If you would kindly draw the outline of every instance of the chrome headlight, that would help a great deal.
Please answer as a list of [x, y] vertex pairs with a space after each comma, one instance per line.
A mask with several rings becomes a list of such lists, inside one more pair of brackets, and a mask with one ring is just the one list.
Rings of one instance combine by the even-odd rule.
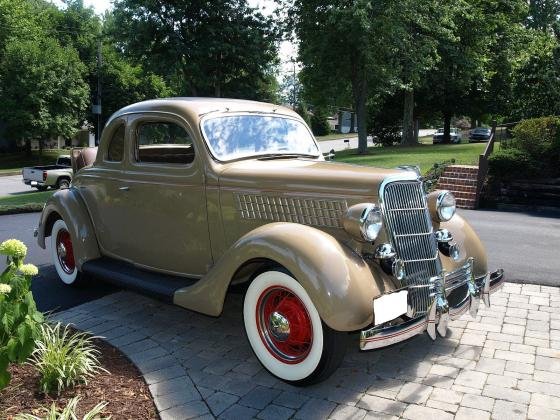
[[343, 219], [343, 226], [348, 233], [360, 241], [373, 242], [378, 236], [382, 227], [382, 216], [381, 209], [374, 204], [368, 203], [361, 203], [350, 207]]
[[360, 229], [362, 236], [365, 240], [369, 242], [373, 242], [377, 238], [382, 227], [382, 215], [381, 210], [378, 206], [371, 204], [364, 211], [360, 220]]
[[452, 193], [448, 191], [442, 191], [438, 193], [436, 204], [436, 209], [439, 220], [444, 222], [448, 221], [452, 218], [455, 213], [456, 209], [456, 200]]

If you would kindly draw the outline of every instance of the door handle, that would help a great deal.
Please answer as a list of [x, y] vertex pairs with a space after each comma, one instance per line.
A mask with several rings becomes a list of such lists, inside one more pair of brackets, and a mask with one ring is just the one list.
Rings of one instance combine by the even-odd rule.
[[123, 187], [119, 187], [119, 191], [129, 191], [129, 186], [121, 186]]

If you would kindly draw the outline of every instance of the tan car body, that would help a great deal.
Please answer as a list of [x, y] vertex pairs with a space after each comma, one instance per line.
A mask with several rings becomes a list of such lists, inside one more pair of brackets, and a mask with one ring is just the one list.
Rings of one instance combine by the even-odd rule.
[[[78, 269], [87, 261], [106, 256], [126, 261], [153, 271], [201, 279], [192, 286], [177, 290], [173, 300], [178, 305], [213, 316], [220, 315], [229, 285], [247, 280], [264, 267], [273, 263], [284, 267], [304, 286], [325, 324], [338, 331], [360, 330], [373, 323], [372, 302], [374, 298], [402, 287], [396, 279], [364, 257], [373, 250], [373, 245], [356, 240], [343, 226], [343, 217], [351, 206], [361, 203], [378, 203], [380, 185], [387, 179], [415, 179], [417, 175], [410, 171], [382, 169], [327, 162], [320, 156], [315, 159], [263, 160], [250, 159], [222, 163], [213, 157], [201, 133], [201, 119], [218, 115], [250, 112], [279, 115], [302, 120], [294, 111], [274, 105], [239, 100], [171, 99], [144, 102], [127, 107], [112, 116], [104, 130], [95, 162], [74, 175], [72, 188], [55, 193], [45, 206], [38, 229], [39, 245], [43, 247], [55, 220], [62, 217], [69, 227]], [[191, 165], [141, 164], [134, 161], [135, 129], [142, 121], [171, 121], [186, 129], [194, 141], [195, 159]], [[457, 261], [441, 255], [442, 268], [450, 273], [474, 257], [474, 277], [484, 276], [487, 272], [486, 252], [477, 235], [462, 217], [455, 215], [448, 223], [433, 222], [434, 230], [447, 227], [462, 251]], [[107, 141], [119, 125], [126, 124], [125, 157], [123, 163], [107, 162]], [[288, 213], [270, 212], [272, 204], [283, 201], [297, 211]], [[376, 243], [388, 242], [387, 233], [383, 230]]]

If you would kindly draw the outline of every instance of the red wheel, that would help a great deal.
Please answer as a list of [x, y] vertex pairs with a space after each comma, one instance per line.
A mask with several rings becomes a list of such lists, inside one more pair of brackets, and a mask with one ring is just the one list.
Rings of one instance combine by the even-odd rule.
[[263, 343], [271, 354], [280, 361], [290, 364], [297, 363], [306, 358], [312, 346], [313, 336], [313, 330], [310, 317], [304, 304], [296, 295], [286, 288], [273, 286], [262, 293], [257, 303], [257, 310], [256, 315], [259, 333]]
[[51, 234], [51, 250], [52, 260], [60, 279], [66, 284], [71, 285], [76, 283], [79, 279], [80, 274], [76, 266], [74, 250], [72, 239], [68, 228], [65, 222], [61, 218], [54, 223]]
[[245, 328], [249, 342], [257, 358], [268, 371], [279, 378], [296, 385], [310, 384], [326, 378], [338, 367], [344, 355], [346, 342], [344, 333], [334, 331], [323, 323], [318, 312], [304, 287], [286, 272], [271, 270], [262, 273], [255, 277], [249, 286], [245, 295], [243, 311]]
[[74, 273], [75, 267], [75, 263], [72, 243], [71, 239], [70, 234], [66, 229], [59, 229], [56, 239], [56, 250], [59, 263], [65, 273], [70, 274]]

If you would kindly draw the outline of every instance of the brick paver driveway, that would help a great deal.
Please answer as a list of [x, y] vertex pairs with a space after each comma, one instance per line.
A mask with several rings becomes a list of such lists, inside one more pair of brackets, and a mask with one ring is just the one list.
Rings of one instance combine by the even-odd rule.
[[426, 334], [386, 349], [362, 353], [357, 350], [357, 336], [352, 336], [346, 358], [336, 373], [326, 382], [306, 388], [296, 388], [277, 380], [261, 368], [244, 337], [241, 295], [229, 296], [222, 318], [211, 318], [158, 302], [130, 292], [120, 292], [57, 314], [57, 319], [106, 337], [108, 341], [125, 352], [144, 374], [163, 419], [177, 419], [197, 417], [250, 418], [311, 418], [358, 419], [366, 418], [449, 419], [559, 419], [560, 413], [560, 289], [535, 285], [506, 284], [502, 291], [492, 296], [492, 309], [482, 308], [474, 321], [467, 315], [452, 323], [447, 338], [432, 342]]

